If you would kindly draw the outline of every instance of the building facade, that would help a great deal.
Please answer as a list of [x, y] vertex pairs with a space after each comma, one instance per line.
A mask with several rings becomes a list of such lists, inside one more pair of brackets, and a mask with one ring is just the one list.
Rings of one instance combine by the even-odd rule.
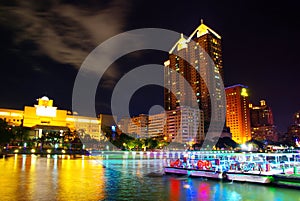
[[9, 125], [14, 126], [20, 126], [22, 124], [23, 120], [24, 111], [11, 109], [6, 109], [0, 108], [0, 118], [7, 122]]
[[148, 136], [148, 129], [149, 119], [148, 115], [142, 114], [139, 115], [139, 116], [131, 118], [131, 120], [128, 125], [127, 131], [126, 133], [131, 135], [136, 138], [147, 138]]
[[205, 136], [204, 129], [204, 121], [203, 112], [200, 110], [185, 106], [181, 106], [173, 110], [167, 111], [167, 125], [165, 131], [165, 135], [170, 142], [187, 143], [191, 143], [193, 144], [204, 140]]
[[263, 140], [276, 141], [278, 140], [276, 127], [275, 127], [271, 108], [267, 105], [265, 100], [261, 100], [259, 106], [254, 106], [253, 104], [249, 104], [250, 112], [251, 131], [251, 135], [253, 139], [259, 140]]
[[259, 106], [254, 106], [253, 104], [249, 104], [250, 110], [251, 126], [254, 127], [265, 126], [269, 126], [274, 125], [273, 115], [272, 112], [271, 108], [267, 105], [265, 100], [261, 100]]
[[227, 106], [226, 115], [226, 125], [229, 127], [232, 134], [232, 139], [238, 143], [244, 143], [249, 140], [251, 140], [251, 136], [250, 115], [249, 100], [247, 91], [248, 87], [241, 85], [235, 85], [233, 86], [228, 87], [225, 89], [226, 95], [226, 102]]
[[293, 115], [293, 124], [291, 124], [288, 128], [288, 130], [285, 136], [285, 140], [290, 143], [299, 147], [300, 147], [300, 110]]
[[167, 126], [167, 118], [165, 113], [158, 113], [160, 114], [155, 114], [149, 115], [148, 122], [148, 137], [163, 136], [161, 135], [165, 136], [165, 134]]

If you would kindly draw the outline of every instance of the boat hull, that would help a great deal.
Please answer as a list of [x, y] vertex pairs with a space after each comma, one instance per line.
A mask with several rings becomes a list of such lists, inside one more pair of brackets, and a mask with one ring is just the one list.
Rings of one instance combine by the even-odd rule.
[[203, 170], [191, 169], [183, 168], [169, 167], [165, 167], [164, 170], [166, 174], [186, 175], [188, 176], [195, 177], [201, 177], [213, 179], [223, 179], [223, 175], [222, 172], [217, 171]]
[[274, 180], [274, 185], [281, 186], [279, 187], [284, 187], [300, 189], [300, 176], [298, 175], [293, 175], [279, 174], [275, 174], [274, 176], [273, 174]]
[[178, 168], [169, 167], [165, 167], [164, 170], [165, 173], [168, 174], [184, 175], [188, 175], [188, 169]]
[[241, 173], [231, 172], [227, 172], [226, 175], [227, 180], [232, 181], [247, 182], [256, 183], [260, 183], [264, 184], [271, 183], [272, 181], [271, 177], [268, 175], [255, 174], [247, 173]]
[[196, 171], [192, 171], [190, 175], [190, 176], [197, 177], [203, 177], [207, 178], [216, 179], [222, 180], [223, 178], [223, 174], [222, 172], [206, 171], [198, 170], [194, 170]]

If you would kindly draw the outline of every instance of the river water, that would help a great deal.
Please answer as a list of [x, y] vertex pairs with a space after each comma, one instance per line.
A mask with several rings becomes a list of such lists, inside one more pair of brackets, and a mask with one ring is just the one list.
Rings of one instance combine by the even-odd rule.
[[0, 159], [0, 200], [21, 200], [28, 201], [33, 200], [50, 201], [57, 200], [61, 201], [82, 200], [151, 200], [156, 201], [161, 200], [182, 201], [180, 200], [229, 201], [237, 201], [241, 200], [246, 201], [300, 201], [300, 191], [298, 190], [273, 187], [243, 183], [237, 183], [213, 181], [199, 178], [191, 178], [161, 175], [163, 165], [163, 161], [159, 159], [127, 160], [105, 160], [86, 158], [73, 159], [49, 158], [32, 155], [17, 155], [4, 159]]

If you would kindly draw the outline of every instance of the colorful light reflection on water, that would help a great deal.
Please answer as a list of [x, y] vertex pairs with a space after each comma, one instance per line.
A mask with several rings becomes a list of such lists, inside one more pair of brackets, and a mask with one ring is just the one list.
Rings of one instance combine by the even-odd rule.
[[[171, 176], [158, 176], [162, 171], [163, 161], [158, 159], [154, 160], [114, 160], [72, 159], [48, 158], [40, 157], [33, 155], [18, 155], [5, 159], [0, 159], [0, 196], [1, 200], [105, 200], [170, 200], [174, 201], [189, 200], [195, 200], [216, 201], [218, 200], [231, 201], [247, 200], [252, 201], [256, 200], [261, 201], [269, 200], [282, 201], [289, 200], [296, 201], [300, 201], [300, 192], [292, 189], [286, 189], [243, 183], [220, 182], [196, 178], [192, 178]], [[148, 174], [154, 172], [158, 174]]]

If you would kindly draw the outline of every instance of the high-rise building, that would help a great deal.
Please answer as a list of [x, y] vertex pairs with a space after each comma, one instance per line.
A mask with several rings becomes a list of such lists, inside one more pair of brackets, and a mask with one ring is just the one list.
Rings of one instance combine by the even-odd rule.
[[249, 140], [251, 139], [250, 113], [249, 104], [248, 94], [247, 90], [248, 87], [241, 85], [236, 85], [228, 87], [225, 89], [226, 95], [226, 102], [227, 106], [226, 115], [226, 123], [228, 127], [229, 127], [232, 134], [232, 139], [238, 143], [244, 143]]
[[[224, 76], [223, 73], [223, 67], [221, 41], [221, 36], [207, 26], [201, 21], [201, 23], [187, 39], [182, 34], [181, 37], [171, 50], [169, 55], [169, 59], [165, 63], [166, 68], [165, 73], [165, 110], [173, 110], [180, 106], [199, 107], [204, 113], [205, 133], [211, 121], [212, 112], [217, 112], [214, 116], [218, 119], [212, 119], [212, 121], [221, 121], [221, 114], [216, 111], [212, 111], [212, 108], [226, 107], [221, 105], [221, 96]], [[216, 97], [218, 101], [211, 101], [210, 95]], [[180, 80], [178, 74], [182, 75], [186, 81]], [[215, 93], [211, 95], [209, 91]], [[171, 72], [177, 72], [177, 75]], [[192, 91], [186, 88], [192, 88]], [[194, 92], [194, 96], [190, 94]]]
[[250, 112], [251, 132], [251, 137], [254, 139], [258, 140], [262, 140], [277, 141], [277, 132], [276, 128], [274, 124], [273, 116], [271, 108], [267, 105], [265, 100], [261, 100], [259, 106], [254, 106], [253, 104], [249, 104]]
[[251, 127], [268, 126], [270, 126], [274, 124], [272, 111], [270, 107], [267, 105], [265, 100], [261, 100], [260, 102], [260, 106], [253, 106], [253, 104], [249, 104], [250, 109]]

